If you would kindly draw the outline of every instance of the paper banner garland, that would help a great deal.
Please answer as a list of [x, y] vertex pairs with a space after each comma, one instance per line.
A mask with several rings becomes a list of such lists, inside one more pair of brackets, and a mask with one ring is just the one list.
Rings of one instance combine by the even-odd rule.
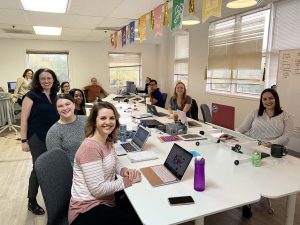
[[203, 0], [202, 9], [202, 19], [203, 23], [211, 16], [221, 17], [222, 1], [223, 0]]
[[182, 25], [182, 21], [184, 8], [184, 0], [173, 0], [172, 16], [172, 20], [171, 29], [172, 31], [176, 29], [181, 29]]

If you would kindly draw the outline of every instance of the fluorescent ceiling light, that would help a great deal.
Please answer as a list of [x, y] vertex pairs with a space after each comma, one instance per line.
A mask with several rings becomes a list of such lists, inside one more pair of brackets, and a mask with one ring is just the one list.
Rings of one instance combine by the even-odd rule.
[[33, 11], [45, 12], [56, 13], [66, 13], [66, 11], [68, 4], [68, 0], [21, 0], [24, 10]]
[[200, 19], [194, 15], [187, 15], [189, 16], [185, 16], [182, 21], [182, 25], [195, 25], [200, 23]]
[[54, 27], [38, 26], [33, 26], [33, 28], [36, 34], [39, 35], [47, 35], [60, 36], [61, 34], [62, 28], [60, 27]]
[[233, 1], [229, 1], [226, 6], [228, 8], [238, 9], [239, 8], [245, 8], [253, 6], [257, 4], [257, 1], [255, 0], [231, 0]]

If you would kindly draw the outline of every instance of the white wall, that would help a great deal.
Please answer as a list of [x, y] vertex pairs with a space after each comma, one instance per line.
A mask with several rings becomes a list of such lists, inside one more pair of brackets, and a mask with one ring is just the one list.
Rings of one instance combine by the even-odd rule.
[[86, 42], [51, 41], [8, 39], [0, 39], [0, 47], [2, 54], [0, 54], [0, 69], [1, 73], [0, 80], [0, 84], [5, 90], [7, 87], [6, 81], [14, 81], [23, 74], [23, 72], [27, 67], [26, 54], [26, 50], [30, 50], [69, 51], [69, 76], [72, 87], [78, 87], [80, 88], [90, 83], [90, 78], [94, 76], [98, 78], [99, 81], [107, 90], [109, 85], [108, 54], [110, 52], [138, 52], [142, 54], [143, 66], [143, 81], [145, 76], [150, 76], [157, 79], [166, 73], [165, 66], [168, 52], [164, 50], [167, 46], [154, 44], [142, 44], [136, 43], [130, 46], [123, 48], [112, 49], [108, 43]]
[[[90, 82], [90, 78], [93, 76], [97, 77], [102, 85], [106, 88], [109, 86], [108, 52], [139, 52], [142, 54], [143, 66], [143, 81], [146, 76], [156, 79], [162, 91], [167, 92], [169, 97], [173, 92], [173, 74], [174, 52], [174, 37], [171, 33], [164, 32], [164, 37], [159, 39], [161, 44], [143, 44], [135, 43], [134, 45], [115, 49], [111, 48], [109, 43], [85, 42], [51, 41], [25, 40], [11, 39], [0, 39], [0, 49], [3, 51], [0, 55], [0, 69], [1, 73], [0, 80], [0, 85], [6, 89], [6, 82], [16, 80], [23, 72], [27, 67], [26, 56], [26, 50], [48, 50], [69, 51], [69, 67], [71, 87], [82, 87]], [[236, 108], [236, 113], [235, 126], [239, 125], [250, 110], [258, 107], [258, 100], [243, 98], [237, 98], [216, 94], [210, 94], [205, 91], [204, 71], [207, 64], [208, 50], [208, 23], [189, 27], [190, 35], [190, 40], [189, 87], [188, 91], [191, 96], [196, 99], [199, 105], [205, 103], [209, 105], [213, 102], [233, 106]], [[199, 116], [201, 119], [201, 113], [199, 110]]]

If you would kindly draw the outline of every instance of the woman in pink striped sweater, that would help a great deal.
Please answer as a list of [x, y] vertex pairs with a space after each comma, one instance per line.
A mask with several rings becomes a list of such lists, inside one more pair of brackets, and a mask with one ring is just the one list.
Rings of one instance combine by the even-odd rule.
[[[85, 128], [85, 139], [79, 148], [75, 155], [73, 176], [72, 195], [69, 208], [69, 223], [72, 225], [92, 225], [100, 224], [104, 225], [125, 224], [141, 224], [131, 205], [129, 209], [115, 202], [115, 193], [129, 187], [135, 182], [140, 180], [140, 175], [139, 171], [123, 167], [119, 161], [113, 147], [113, 143], [117, 140], [118, 131], [120, 126], [119, 119], [119, 115], [116, 109], [111, 103], [105, 102], [99, 102], [93, 106]], [[115, 180], [116, 174], [119, 174], [124, 178]]]

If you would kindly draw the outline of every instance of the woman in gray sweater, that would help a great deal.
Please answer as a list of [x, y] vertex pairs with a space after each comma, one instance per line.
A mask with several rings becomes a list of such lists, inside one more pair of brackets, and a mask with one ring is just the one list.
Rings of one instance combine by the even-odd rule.
[[73, 166], [75, 154], [79, 147], [85, 136], [84, 133], [84, 129], [86, 122], [86, 116], [76, 115], [74, 114], [75, 104], [75, 100], [71, 95], [67, 94], [59, 94], [57, 96], [56, 105], [60, 118], [49, 130], [47, 134], [46, 141], [46, 145], [48, 152], [49, 150], [58, 149], [63, 150], [67, 153], [70, 160]]

